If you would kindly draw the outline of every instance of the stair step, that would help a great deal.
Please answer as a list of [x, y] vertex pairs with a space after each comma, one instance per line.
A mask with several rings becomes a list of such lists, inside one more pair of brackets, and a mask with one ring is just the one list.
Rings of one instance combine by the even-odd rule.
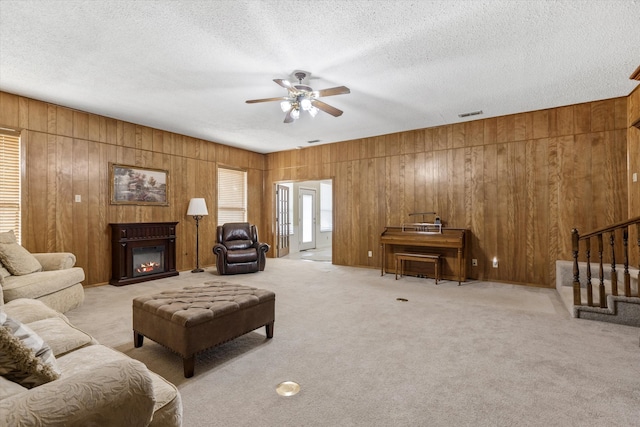
[[[605, 290], [607, 297], [607, 308], [580, 306], [573, 306], [573, 261], [560, 261], [556, 262], [556, 288], [561, 300], [573, 317], [602, 321], [640, 327], [640, 297], [624, 297], [624, 268], [616, 268], [619, 296], [611, 296], [611, 270], [609, 266], [603, 270]], [[598, 288], [600, 283], [599, 274], [599, 264], [591, 263], [592, 280], [593, 302], [596, 307], [600, 305]], [[587, 301], [587, 289], [585, 285], [586, 277], [586, 263], [579, 263], [579, 271], [581, 282], [581, 300], [584, 305]], [[638, 295], [638, 268], [629, 268], [631, 289], [631, 295]]]

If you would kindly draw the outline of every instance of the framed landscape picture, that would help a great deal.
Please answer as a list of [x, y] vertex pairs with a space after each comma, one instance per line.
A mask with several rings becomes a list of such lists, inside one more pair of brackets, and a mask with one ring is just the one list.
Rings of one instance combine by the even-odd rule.
[[110, 203], [122, 205], [145, 205], [168, 206], [168, 193], [169, 189], [168, 184], [168, 171], [159, 169], [145, 168], [133, 166], [110, 163]]

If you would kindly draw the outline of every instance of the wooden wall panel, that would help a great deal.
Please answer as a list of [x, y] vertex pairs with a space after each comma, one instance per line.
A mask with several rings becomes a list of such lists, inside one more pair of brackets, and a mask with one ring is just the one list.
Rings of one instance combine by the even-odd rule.
[[471, 233], [479, 239], [480, 235], [484, 235], [484, 240], [478, 240], [478, 245], [480, 248], [480, 252], [471, 252], [470, 257], [473, 259], [478, 259], [478, 270], [470, 269], [471, 277], [481, 277], [491, 280], [497, 279], [497, 270], [492, 267], [491, 261], [493, 257], [498, 255], [499, 236], [498, 233], [500, 229], [499, 210], [498, 201], [502, 199], [499, 192], [498, 161], [498, 157], [499, 148], [503, 144], [493, 144], [485, 146], [482, 176], [483, 182], [483, 191], [485, 199], [483, 218], [483, 233]]
[[[380, 267], [380, 257], [377, 240], [384, 227], [410, 222], [409, 214], [413, 212], [436, 211], [448, 226], [465, 227], [471, 229], [470, 258], [478, 259], [478, 267], [469, 267], [470, 277], [551, 287], [555, 286], [555, 263], [557, 259], [571, 260], [570, 230], [574, 227], [586, 231], [601, 225], [626, 218], [628, 202], [626, 122], [622, 120], [627, 104], [625, 98], [620, 98], [381, 136], [294, 151], [268, 154], [265, 161], [265, 184], [267, 188], [279, 180], [311, 180], [310, 170], [330, 170], [334, 183], [334, 235], [333, 258], [335, 264]], [[366, 258], [372, 243], [376, 244], [374, 258]], [[494, 255], [499, 261], [499, 268], [494, 269], [491, 262]], [[273, 234], [266, 236], [273, 244]]]
[[[640, 86], [637, 86], [628, 98], [626, 124], [627, 132], [628, 152], [627, 156], [628, 160], [629, 170], [628, 176], [629, 196], [628, 214], [629, 218], [640, 216], [640, 129], [631, 125], [640, 119]], [[634, 265], [640, 267], [640, 258], [634, 249], [630, 261]], [[632, 242], [637, 242], [640, 238], [635, 230], [630, 231], [630, 248]], [[638, 180], [633, 183], [633, 173], [637, 174]]]
[[0, 124], [10, 127], [15, 127], [20, 128], [19, 109], [19, 97], [15, 95], [6, 93], [4, 92], [0, 92], [0, 106], [3, 106], [0, 109]]
[[[263, 219], [263, 175], [265, 155], [238, 149], [230, 149], [217, 144], [92, 114], [6, 93], [0, 91], [0, 124], [22, 128], [23, 162], [23, 245], [32, 252], [69, 251], [77, 256], [77, 265], [84, 268], [86, 276], [85, 285], [107, 283], [111, 274], [110, 222], [126, 222], [179, 221], [177, 232], [177, 270], [188, 271], [195, 267], [195, 225], [193, 219], [185, 215], [191, 197], [206, 197], [209, 215], [200, 222], [200, 265], [214, 265], [216, 259], [211, 250], [215, 240], [216, 210], [216, 170], [218, 158], [224, 158], [224, 164], [248, 171], [249, 197], [248, 219], [263, 228], [267, 224]], [[169, 170], [169, 207], [113, 205], [109, 204], [109, 162]], [[75, 202], [75, 195], [80, 195], [81, 202]]]

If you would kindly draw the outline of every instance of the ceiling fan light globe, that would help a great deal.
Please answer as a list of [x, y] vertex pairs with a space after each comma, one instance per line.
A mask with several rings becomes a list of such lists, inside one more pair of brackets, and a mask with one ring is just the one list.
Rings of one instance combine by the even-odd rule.
[[311, 100], [307, 98], [305, 98], [301, 100], [300, 104], [303, 110], [308, 111], [312, 108]]
[[311, 116], [311, 117], [315, 117], [317, 114], [319, 110], [316, 107], [312, 106], [308, 109], [308, 111]]
[[291, 103], [288, 101], [282, 101], [280, 104], [281, 110], [284, 112], [288, 112], [291, 108]]
[[300, 114], [300, 110], [298, 109], [294, 109], [292, 110], [291, 111], [291, 117], [295, 120], [297, 120], [299, 118]]

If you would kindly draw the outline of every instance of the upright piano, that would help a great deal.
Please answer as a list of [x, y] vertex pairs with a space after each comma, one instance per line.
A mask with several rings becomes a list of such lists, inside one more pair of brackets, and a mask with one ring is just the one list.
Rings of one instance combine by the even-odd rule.
[[[410, 226], [387, 226], [380, 236], [381, 254], [381, 276], [387, 272], [387, 266], [394, 269], [394, 253], [401, 252], [439, 254], [442, 261], [441, 269], [442, 269], [441, 277], [450, 280], [456, 280], [460, 283], [466, 280], [467, 256], [467, 244], [469, 233], [469, 229], [451, 228], [430, 228], [419, 225]], [[407, 265], [407, 272], [419, 275], [424, 267], [417, 263], [411, 264]]]

